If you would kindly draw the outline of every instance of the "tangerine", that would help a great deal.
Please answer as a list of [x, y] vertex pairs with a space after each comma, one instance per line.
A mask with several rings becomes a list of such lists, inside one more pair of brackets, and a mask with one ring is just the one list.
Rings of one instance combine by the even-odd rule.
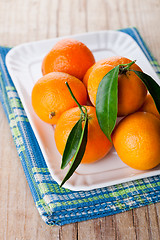
[[37, 81], [33, 88], [32, 93], [32, 105], [34, 109], [34, 110], [41, 120], [51, 124], [56, 124], [61, 114], [65, 111], [76, 106], [77, 106], [75, 102], [71, 96], [65, 83], [66, 81], [68, 82], [73, 93], [80, 104], [85, 105], [87, 101], [87, 92], [85, 87], [83, 83], [78, 79], [77, 78], [66, 73], [57, 72], [53, 72], [44, 76]]
[[[135, 73], [131, 71], [125, 71], [123, 72], [121, 66], [118, 78], [118, 116], [124, 116], [134, 112], [138, 110], [142, 105], [145, 99], [147, 93], [147, 89], [143, 83]], [[89, 76], [88, 81], [88, 91], [89, 97], [91, 101], [94, 106], [96, 105], [96, 96], [99, 84], [103, 77], [111, 70], [115, 67], [120, 64], [127, 64], [131, 62], [132, 61], [124, 57], [116, 56], [118, 57], [111, 57], [107, 59], [106, 58], [106, 62], [104, 62], [96, 67], [93, 68]], [[130, 68], [130, 69], [138, 71], [143, 71], [134, 63]]]
[[43, 60], [42, 65], [42, 71], [43, 75], [44, 75], [51, 72], [64, 72], [74, 76], [81, 80], [82, 80], [86, 72], [95, 62], [94, 56], [93, 55], [89, 48], [83, 43], [75, 39], [63, 39], [56, 43], [49, 53], [47, 54]]
[[136, 169], [142, 170], [146, 170], [156, 167], [160, 162], [160, 120], [151, 113], [141, 112], [137, 112], [123, 118], [113, 131], [112, 136], [113, 144], [115, 148], [120, 159], [129, 166]]
[[[88, 135], [86, 149], [84, 155], [82, 159], [82, 163], [92, 163], [99, 160], [105, 156], [110, 150], [112, 146], [112, 144], [107, 138], [100, 128], [96, 115], [96, 112], [95, 107], [90, 106], [86, 106], [87, 110], [88, 118]], [[54, 135], [57, 148], [61, 155], [63, 154], [67, 140], [68, 137], [70, 132], [78, 120], [80, 119], [81, 113], [80, 109], [77, 107], [70, 109], [63, 113], [59, 119], [55, 128], [55, 133]]]

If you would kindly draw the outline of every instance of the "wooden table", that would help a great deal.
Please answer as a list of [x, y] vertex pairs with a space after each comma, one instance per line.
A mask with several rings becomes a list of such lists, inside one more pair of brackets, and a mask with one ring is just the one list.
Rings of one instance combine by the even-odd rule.
[[[160, 0], [69, 0], [0, 0], [0, 45], [14, 46], [27, 41], [31, 41], [93, 31], [124, 28], [130, 26], [136, 26], [154, 55], [160, 63]], [[160, 239], [160, 203], [155, 204], [108, 217], [67, 225], [61, 227], [57, 226], [51, 227], [45, 224], [39, 215], [34, 203], [13, 141], [7, 120], [1, 105], [0, 106], [0, 239], [3, 240], [36, 240], [51, 239], [56, 240], [60, 239], [67, 240], [75, 239], [82, 240], [119, 239], [135, 240], [133, 239], [155, 240]]]

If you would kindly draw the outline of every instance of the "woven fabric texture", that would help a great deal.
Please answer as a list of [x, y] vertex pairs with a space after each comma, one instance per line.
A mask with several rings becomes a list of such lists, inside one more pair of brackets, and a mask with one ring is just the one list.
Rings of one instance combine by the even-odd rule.
[[[63, 188], [59, 188], [59, 186], [51, 176], [48, 169], [38, 144], [27, 117], [19, 97], [12, 81], [8, 73], [5, 63], [5, 56], [11, 48], [0, 47], [0, 99], [7, 117], [13, 137], [29, 186], [36, 206], [43, 220], [50, 225], [61, 225], [115, 214], [150, 204], [155, 203], [160, 201], [160, 176], [151, 177], [103, 188], [87, 191], [73, 191]], [[156, 72], [160, 77], [160, 67], [155, 59], [150, 52], [136, 28], [128, 28], [120, 30], [130, 35], [139, 45]]]

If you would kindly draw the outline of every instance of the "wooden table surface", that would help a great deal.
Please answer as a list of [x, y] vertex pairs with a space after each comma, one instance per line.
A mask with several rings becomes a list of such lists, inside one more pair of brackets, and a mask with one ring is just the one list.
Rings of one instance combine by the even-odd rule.
[[[93, 31], [124, 28], [131, 26], [136, 26], [154, 55], [160, 63], [160, 0], [22, 0], [0, 0], [0, 45], [14, 46], [24, 42], [39, 40], [49, 38]], [[0, 240], [10, 240], [14, 239], [19, 240], [47, 240], [51, 239], [56, 240], [60, 239], [67, 240], [77, 239], [82, 240], [122, 239], [131, 240], [137, 239], [152, 240], [160, 239], [160, 203], [155, 204], [126, 212], [116, 215], [63, 226], [49, 226], [45, 224], [39, 215], [34, 203], [13, 141], [7, 120], [1, 105], [0, 106]]]

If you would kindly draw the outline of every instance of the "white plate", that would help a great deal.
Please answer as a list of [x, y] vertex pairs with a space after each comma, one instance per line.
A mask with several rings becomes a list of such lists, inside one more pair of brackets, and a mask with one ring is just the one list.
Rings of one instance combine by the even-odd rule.
[[[54, 131], [53, 127], [39, 119], [34, 112], [31, 103], [31, 92], [35, 82], [42, 76], [41, 69], [41, 63], [43, 58], [60, 38], [58, 38], [22, 44], [14, 48], [7, 54], [6, 63], [10, 74], [20, 97], [29, 120], [39, 144], [53, 179], [60, 183], [64, 177], [68, 169], [62, 170], [60, 169], [61, 157], [56, 148], [54, 140]], [[103, 159], [93, 164], [85, 165], [81, 164], [73, 175], [64, 186], [72, 190], [88, 190], [108, 186], [155, 175], [160, 174], [160, 166], [149, 171], [141, 171], [135, 170], [129, 167], [122, 162], [117, 155], [117, 154], [114, 149]], [[80, 40], [90, 48], [94, 55], [96, 60], [98, 60], [115, 55], [124, 56], [133, 60], [137, 59], [137, 64], [141, 67], [143, 71], [150, 75], [160, 84], [160, 81], [147, 59], [135, 41], [127, 34], [117, 31], [100, 31], [102, 32], [91, 33], [87, 33], [80, 35], [69, 36], [71, 37]]]

